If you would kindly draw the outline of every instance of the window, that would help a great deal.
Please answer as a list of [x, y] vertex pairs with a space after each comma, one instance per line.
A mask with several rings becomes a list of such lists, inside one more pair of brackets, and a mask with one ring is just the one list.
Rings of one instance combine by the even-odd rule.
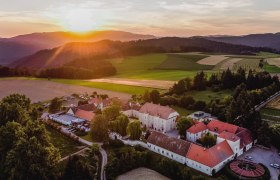
[[173, 154], [171, 154], [172, 159], [173, 158]]

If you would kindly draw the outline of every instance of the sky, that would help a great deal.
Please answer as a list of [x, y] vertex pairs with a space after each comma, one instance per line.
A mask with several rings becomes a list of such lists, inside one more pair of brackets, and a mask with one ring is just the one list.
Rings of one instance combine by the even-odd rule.
[[0, 37], [9, 37], [22, 34], [37, 32], [67, 31], [84, 32], [92, 30], [120, 30], [144, 34], [150, 34], [158, 36], [183, 36], [206, 35], [239, 35], [257, 33], [280, 32], [280, 0], [7, 0], [0, 0]]

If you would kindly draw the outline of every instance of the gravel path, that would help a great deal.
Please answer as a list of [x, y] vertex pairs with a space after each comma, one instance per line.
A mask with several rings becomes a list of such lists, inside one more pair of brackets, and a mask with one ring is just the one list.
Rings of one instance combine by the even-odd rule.
[[81, 93], [86, 93], [90, 94], [95, 91], [100, 94], [107, 94], [111, 97], [118, 97], [122, 99], [127, 100], [131, 97], [131, 95], [124, 93], [116, 92], [105, 90], [100, 89], [81, 86], [63, 84], [55, 82], [42, 80], [37, 80], [17, 79], [0, 79], [0, 99], [13, 93], [25, 94], [28, 97], [34, 102], [49, 100], [55, 97], [59, 97], [67, 95], [70, 95], [74, 93], [83, 94]]

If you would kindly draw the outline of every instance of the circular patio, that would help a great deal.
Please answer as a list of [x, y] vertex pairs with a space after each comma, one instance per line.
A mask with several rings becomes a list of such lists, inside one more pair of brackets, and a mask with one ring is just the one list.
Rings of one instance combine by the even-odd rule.
[[251, 178], [257, 178], [263, 176], [264, 176], [265, 172], [266, 171], [264, 167], [259, 164], [254, 163], [246, 161], [241, 160], [238, 160], [231, 162], [229, 166], [231, 170], [232, 171], [239, 176], [241, 176]]

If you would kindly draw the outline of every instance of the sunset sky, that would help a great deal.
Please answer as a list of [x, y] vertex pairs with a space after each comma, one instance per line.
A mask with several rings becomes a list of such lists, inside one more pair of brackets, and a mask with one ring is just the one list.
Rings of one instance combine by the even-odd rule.
[[138, 33], [151, 34], [159, 36], [180, 36], [230, 34], [234, 35], [245, 34], [271, 32], [276, 32], [280, 31], [280, 0], [129, 0], [125, 1], [113, 0], [36, 0], [0, 0], [0, 37], [9, 37], [21, 34], [36, 32], [63, 31], [73, 31], [82, 32], [92, 30], [123, 30]]

